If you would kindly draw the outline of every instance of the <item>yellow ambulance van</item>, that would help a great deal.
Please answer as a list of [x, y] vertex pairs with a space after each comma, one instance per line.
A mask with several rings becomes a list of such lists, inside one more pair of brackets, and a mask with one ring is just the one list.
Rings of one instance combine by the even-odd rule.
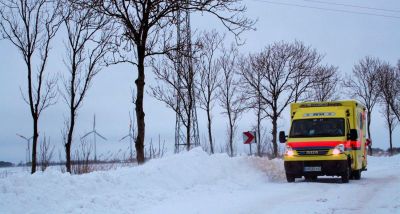
[[340, 176], [343, 183], [348, 183], [350, 178], [358, 180], [361, 178], [361, 172], [367, 170], [367, 153], [366, 148], [370, 141], [366, 139], [366, 108], [356, 101], [351, 100], [347, 101], [291, 103], [291, 127], [287, 136], [283, 130], [279, 134], [279, 139], [281, 143], [286, 143], [286, 147], [284, 155], [284, 164], [286, 176], [288, 182], [294, 182], [296, 178], [300, 178], [303, 176], [308, 180], [316, 180], [318, 176]]

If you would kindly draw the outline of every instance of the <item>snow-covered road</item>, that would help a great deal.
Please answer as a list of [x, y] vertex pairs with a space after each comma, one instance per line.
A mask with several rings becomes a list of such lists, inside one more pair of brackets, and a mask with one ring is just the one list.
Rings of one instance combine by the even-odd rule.
[[370, 157], [368, 171], [362, 173], [362, 179], [358, 181], [351, 180], [349, 184], [341, 184], [339, 178], [324, 177], [310, 183], [300, 179], [293, 183], [286, 183], [284, 174], [282, 161], [257, 158], [242, 157], [230, 158], [222, 154], [209, 156], [198, 148], [189, 152], [177, 155], [173, 155], [159, 160], [153, 160], [142, 166], [136, 167], [126, 167], [105, 172], [97, 172], [78, 176], [59, 173], [57, 169], [33, 175], [21, 172], [0, 177], [0, 213], [175, 213], [290, 213], [400, 213], [400, 156], [388, 157]]

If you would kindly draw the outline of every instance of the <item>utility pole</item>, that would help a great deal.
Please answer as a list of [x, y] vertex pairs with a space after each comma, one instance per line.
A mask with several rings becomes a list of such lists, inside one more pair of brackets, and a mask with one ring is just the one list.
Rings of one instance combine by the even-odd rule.
[[[182, 75], [188, 73], [190, 78], [194, 78], [193, 63], [193, 57], [191, 36], [190, 13], [189, 9], [181, 9], [176, 12], [177, 28], [177, 42], [179, 49], [177, 52], [177, 60], [176, 64], [178, 77], [178, 85], [176, 94], [184, 94], [186, 89], [182, 86]], [[191, 88], [193, 96], [193, 107], [190, 113], [191, 120], [193, 121], [190, 132], [190, 139], [191, 145], [186, 145], [187, 134], [184, 129], [183, 122], [180, 115], [184, 110], [181, 96], [177, 96], [177, 107], [178, 111], [176, 113], [175, 140], [175, 154], [182, 150], [181, 149], [182, 146], [186, 147], [191, 146], [195, 147], [200, 145], [196, 106], [195, 97], [195, 89], [194, 85]], [[184, 0], [182, 4], [188, 5], [188, 0]], [[192, 80], [192, 85], [194, 82]]]

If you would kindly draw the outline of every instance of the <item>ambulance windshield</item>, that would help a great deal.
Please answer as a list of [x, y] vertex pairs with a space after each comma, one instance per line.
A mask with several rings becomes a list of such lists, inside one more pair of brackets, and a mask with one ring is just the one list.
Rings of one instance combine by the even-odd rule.
[[289, 137], [291, 138], [314, 137], [329, 137], [344, 136], [345, 132], [345, 123], [343, 118], [316, 118], [312, 119], [305, 119], [293, 120], [292, 124]]

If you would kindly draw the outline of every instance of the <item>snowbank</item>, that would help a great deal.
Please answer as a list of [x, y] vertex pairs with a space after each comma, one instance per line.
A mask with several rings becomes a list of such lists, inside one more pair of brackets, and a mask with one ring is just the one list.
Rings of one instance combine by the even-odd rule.
[[[195, 203], [203, 203], [206, 211], [208, 203], [207, 198], [218, 193], [229, 197], [229, 193], [244, 191], [256, 188], [261, 183], [265, 183], [269, 180], [280, 180], [283, 172], [282, 163], [278, 161], [269, 161], [265, 159], [244, 157], [230, 158], [224, 154], [218, 154], [210, 156], [200, 149], [194, 149], [192, 151], [151, 161], [142, 166], [121, 168], [104, 172], [98, 172], [82, 175], [74, 175], [64, 174], [56, 170], [48, 170], [44, 173], [40, 172], [30, 175], [26, 173], [16, 173], [0, 180], [0, 213], [146, 213], [165, 212], [167, 207], [170, 211], [186, 210], [185, 206]], [[168, 201], [168, 206], [156, 206], [158, 204], [162, 205], [163, 201]], [[156, 210], [161, 207], [165, 210]], [[218, 202], [214, 203], [218, 207]]]
[[315, 182], [309, 182], [299, 179], [294, 183], [287, 183], [285, 179], [282, 160], [269, 160], [265, 158], [245, 157], [230, 158], [226, 155], [220, 154], [209, 156], [199, 148], [184, 153], [150, 161], [144, 165], [135, 167], [126, 167], [108, 171], [79, 175], [62, 174], [57, 169], [31, 175], [27, 172], [16, 172], [0, 178], [0, 213], [128, 213], [150, 214], [155, 213], [183, 213], [187, 214], [201, 213], [234, 214], [295, 213], [299, 214], [320, 213], [400, 213], [400, 155], [392, 157], [369, 157], [368, 171], [362, 173], [362, 180], [352, 180], [347, 184], [341, 184], [340, 178], [322, 177]]

